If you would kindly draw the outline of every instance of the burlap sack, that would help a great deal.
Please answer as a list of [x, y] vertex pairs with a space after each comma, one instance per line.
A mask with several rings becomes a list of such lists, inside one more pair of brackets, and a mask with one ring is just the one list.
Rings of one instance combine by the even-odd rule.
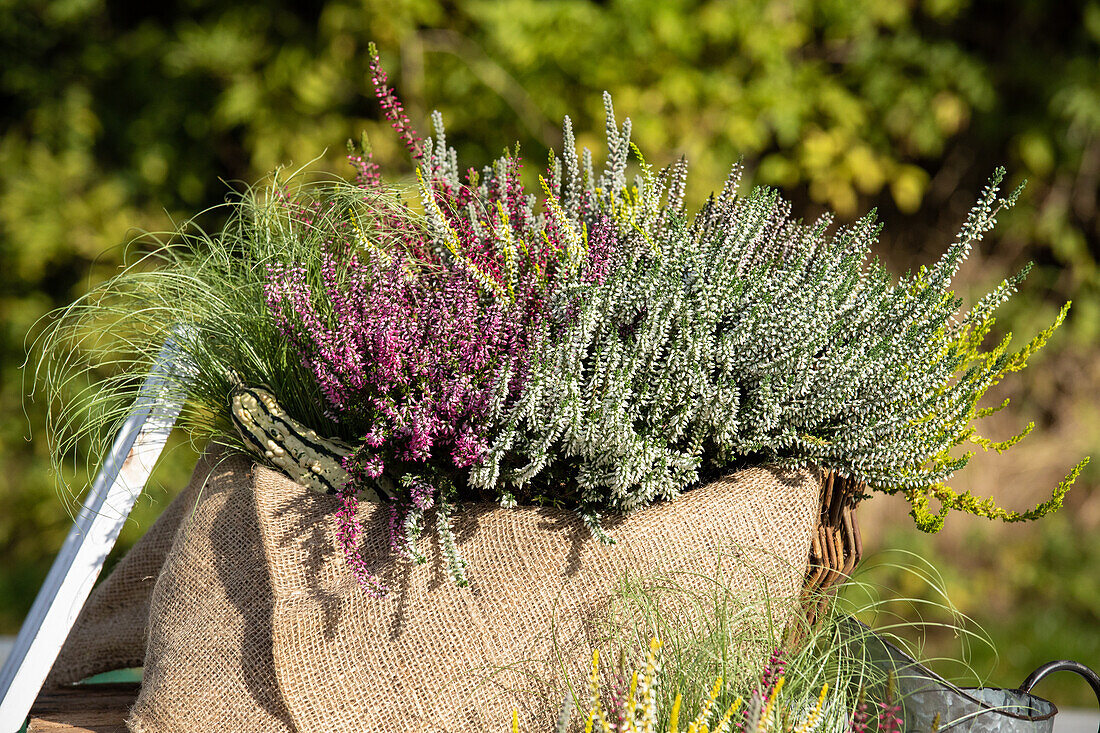
[[[426, 565], [395, 563], [383, 530], [387, 512], [372, 504], [361, 505], [360, 514], [367, 528], [363, 551], [367, 566], [392, 589], [389, 598], [375, 599], [360, 590], [342, 557], [334, 549], [333, 498], [310, 493], [281, 475], [262, 468], [256, 470], [256, 506], [275, 601], [271, 621], [275, 673], [294, 723], [301, 731], [509, 731], [513, 708], [520, 709], [524, 730], [549, 730], [554, 707], [532, 707], [525, 689], [559, 689], [566, 679], [583, 686], [591, 656], [586, 627], [624, 573], [696, 571], [700, 589], [717, 576], [737, 594], [759, 596], [763, 578], [770, 602], [796, 601], [806, 573], [811, 538], [819, 511], [820, 474], [812, 471], [782, 473], [753, 468], [688, 492], [674, 502], [650, 507], [608, 528], [617, 543], [609, 548], [594, 541], [573, 512], [532, 508], [505, 510], [494, 505], [465, 508], [456, 519], [455, 531], [462, 554], [468, 562], [469, 587], [459, 588], [446, 574], [438, 549], [433, 549]], [[433, 533], [425, 546], [439, 548]]]
[[241, 456], [233, 456], [217, 462], [207, 477], [197, 469], [189, 490], [200, 484], [201, 491], [192, 516], [182, 525], [155, 586], [151, 603], [142, 690], [126, 724], [136, 733], [192, 732], [276, 733], [293, 730], [285, 704], [276, 684], [271, 649], [271, 591], [257, 525], [250, 462]]
[[704, 585], [717, 576], [746, 595], [758, 594], [765, 577], [770, 601], [796, 600], [803, 580], [819, 503], [820, 475], [811, 471], [780, 474], [764, 469], [749, 470], [689, 492], [675, 502], [641, 511], [608, 528], [617, 545], [599, 546], [571, 512], [530, 508], [506, 511], [494, 505], [464, 507], [455, 521], [458, 544], [469, 565], [470, 587], [459, 589], [445, 573], [434, 532], [426, 535], [429, 563], [418, 566], [394, 559], [384, 533], [385, 512], [368, 503], [359, 508], [367, 530], [362, 550], [369, 568], [392, 589], [388, 599], [372, 599], [359, 588], [334, 544], [334, 499], [311, 492], [276, 473], [234, 457], [213, 471], [192, 519], [180, 531], [154, 591], [143, 689], [127, 723], [135, 733], [178, 731], [502, 731], [510, 729], [512, 708], [520, 709], [524, 730], [546, 730], [555, 705], [531, 706], [532, 691], [559, 690], [564, 679], [582, 684], [590, 656], [589, 621], [600, 614], [612, 588], [626, 572], [692, 570]]
[[[72, 628], [44, 685], [48, 689], [76, 683], [92, 675], [114, 670], [142, 666], [145, 654], [145, 642], [151, 597], [155, 583], [183, 519], [195, 505], [198, 484], [193, 482], [164, 509], [156, 521], [122, 559], [106, 579], [94, 588]], [[196, 475], [207, 476], [210, 470], [210, 463], [205, 459], [196, 468]]]

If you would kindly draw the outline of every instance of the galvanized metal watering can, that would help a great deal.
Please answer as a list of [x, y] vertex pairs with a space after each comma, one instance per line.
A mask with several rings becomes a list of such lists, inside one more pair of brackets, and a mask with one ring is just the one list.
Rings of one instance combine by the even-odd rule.
[[862, 656], [884, 677], [893, 675], [895, 698], [901, 705], [905, 733], [926, 733], [950, 731], [954, 733], [1052, 733], [1057, 708], [1053, 703], [1031, 694], [1031, 689], [1048, 674], [1058, 671], [1072, 671], [1084, 677], [1092, 687], [1100, 705], [1100, 677], [1084, 665], [1071, 661], [1055, 661], [1042, 666], [1029, 675], [1019, 689], [985, 688], [958, 688], [916, 661], [856, 620], [850, 618], [841, 623], [850, 654]]

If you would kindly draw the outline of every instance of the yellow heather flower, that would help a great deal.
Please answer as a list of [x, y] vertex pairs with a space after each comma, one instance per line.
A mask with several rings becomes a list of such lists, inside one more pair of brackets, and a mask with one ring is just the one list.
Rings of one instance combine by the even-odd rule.
[[673, 705], [670, 717], [669, 729], [669, 733], [678, 733], [679, 714], [682, 702], [682, 693], [677, 692]]
[[720, 733], [726, 731], [727, 728], [733, 715], [739, 708], [743, 701], [743, 698], [738, 697], [729, 707], [717, 726], [716, 726], [715, 731]]
[[[722, 688], [723, 678], [718, 676], [704, 705], [691, 725], [698, 729], [705, 726], [706, 722], [709, 718], [713, 707]], [[689, 733], [691, 733], [691, 729], [689, 726]]]

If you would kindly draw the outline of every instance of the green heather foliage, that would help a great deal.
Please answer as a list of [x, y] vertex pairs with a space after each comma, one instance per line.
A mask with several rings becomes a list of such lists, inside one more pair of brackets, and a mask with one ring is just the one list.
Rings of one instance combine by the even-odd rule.
[[[609, 156], [603, 173], [595, 178], [588, 148], [578, 157], [567, 117], [561, 160], [551, 155], [544, 217], [567, 231], [590, 233], [611, 220], [617, 241], [608, 275], [600, 281], [568, 281], [550, 297], [550, 317], [534, 342], [529, 374], [519, 399], [496, 409], [497, 433], [484, 460], [471, 469], [471, 484], [486, 489], [508, 487], [505, 501], [554, 475], [577, 484], [587, 523], [597, 531], [599, 512], [609, 508], [632, 510], [675, 495], [699, 479], [700, 469], [720, 470], [745, 462], [824, 467], [865, 482], [876, 491], [905, 494], [918, 528], [936, 532], [951, 509], [1008, 521], [1034, 519], [1054, 510], [1088, 459], [1077, 465], [1047, 501], [1027, 512], [1008, 511], [944, 484], [972, 455], [950, 452], [968, 439], [988, 449], [1005, 450], [1029, 432], [996, 444], [974, 434], [974, 421], [1002, 408], [978, 409], [978, 400], [1008, 372], [1021, 370], [1067, 315], [1068, 302], [1054, 324], [1017, 352], [1007, 351], [1011, 334], [988, 352], [981, 349], [995, 310], [1011, 296], [1028, 269], [1005, 280], [967, 312], [949, 287], [962, 262], [1018, 194], [998, 196], [1004, 172], [999, 168], [949, 248], [935, 265], [895, 281], [869, 254], [879, 230], [872, 215], [832, 232], [828, 215], [810, 225], [791, 219], [789, 206], [775, 190], [759, 189], [738, 197], [739, 165], [730, 173], [725, 188], [692, 217], [684, 210], [685, 160], [653, 175], [638, 151], [642, 172], [626, 184], [631, 122], [617, 125], [609, 94], [605, 96]], [[446, 148], [439, 118], [437, 145], [424, 162], [424, 171], [451, 171], [448, 185], [458, 189], [456, 151]], [[447, 238], [448, 226], [440, 220], [435, 237]], [[481, 186], [488, 189], [493, 171], [486, 169]], [[939, 511], [930, 512], [929, 498], [938, 499]]]

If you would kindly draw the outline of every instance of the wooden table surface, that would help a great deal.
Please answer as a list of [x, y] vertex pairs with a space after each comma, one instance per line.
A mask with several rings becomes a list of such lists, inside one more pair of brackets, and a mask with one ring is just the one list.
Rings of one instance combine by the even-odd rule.
[[78, 686], [41, 694], [32, 708], [27, 733], [127, 733], [125, 720], [138, 695], [140, 683], [108, 683]]

